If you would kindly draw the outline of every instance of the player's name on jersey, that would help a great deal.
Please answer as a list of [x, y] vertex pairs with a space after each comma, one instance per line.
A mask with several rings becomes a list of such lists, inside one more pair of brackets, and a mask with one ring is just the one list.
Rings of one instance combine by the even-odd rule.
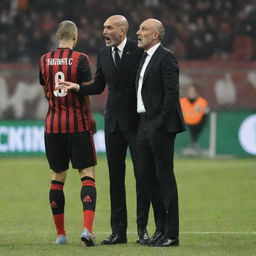
[[74, 58], [49, 58], [48, 60], [47, 58], [48, 65], [72, 65], [73, 59]]

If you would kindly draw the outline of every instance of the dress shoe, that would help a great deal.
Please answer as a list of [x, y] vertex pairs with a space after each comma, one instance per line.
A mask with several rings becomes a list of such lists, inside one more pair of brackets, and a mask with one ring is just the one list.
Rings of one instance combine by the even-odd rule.
[[127, 243], [127, 239], [126, 236], [120, 236], [119, 234], [113, 233], [107, 238], [108, 239], [102, 241], [101, 244], [102, 245], [111, 245], [116, 244]]
[[144, 244], [148, 242], [149, 238], [149, 236], [146, 228], [138, 228], [138, 232], [137, 243]]
[[164, 236], [163, 232], [156, 231], [150, 239], [145, 243], [143, 244], [146, 245], [150, 246], [150, 245], [155, 243], [159, 240], [163, 238]]
[[154, 243], [152, 243], [148, 246], [158, 247], [162, 247], [175, 246], [179, 246], [179, 238], [172, 239], [167, 237], [162, 237]]

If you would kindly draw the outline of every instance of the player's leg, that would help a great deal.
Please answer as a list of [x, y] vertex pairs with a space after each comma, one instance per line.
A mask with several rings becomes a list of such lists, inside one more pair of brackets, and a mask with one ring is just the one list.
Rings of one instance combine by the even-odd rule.
[[65, 170], [61, 171], [52, 171], [51, 178], [51, 180], [53, 180], [63, 183], [65, 183], [67, 174], [67, 171]]
[[197, 151], [198, 153], [200, 150], [200, 146], [198, 142], [198, 139], [201, 132], [201, 126], [197, 124], [197, 125], [190, 126], [190, 130], [192, 141], [192, 145], [193, 149]]
[[95, 246], [95, 241], [93, 233], [92, 235], [93, 227], [94, 215], [96, 203], [96, 198], [95, 173], [94, 167], [96, 164], [96, 157], [93, 139], [92, 134], [87, 131], [80, 133], [75, 133], [70, 136], [70, 149], [71, 159], [72, 165], [74, 169], [78, 169], [82, 184], [81, 191], [81, 199], [83, 207], [84, 223], [84, 230], [81, 236], [81, 240], [85, 242], [87, 246]]
[[67, 136], [64, 134], [45, 134], [45, 139], [46, 153], [50, 168], [53, 170], [51, 176], [51, 183], [49, 195], [49, 199], [53, 217], [56, 229], [57, 237], [55, 244], [63, 244], [67, 243], [66, 234], [64, 223], [64, 216], [65, 198], [63, 189], [65, 182], [67, 173], [69, 158], [67, 150]]
[[97, 193], [96, 195], [95, 178], [95, 171], [94, 167], [90, 167], [85, 169], [79, 170], [79, 174], [81, 179], [82, 184], [81, 191], [81, 200], [83, 205], [84, 221], [84, 229], [88, 229], [92, 234], [92, 229], [93, 225], [94, 217], [96, 203], [96, 199]]
[[64, 223], [64, 216], [65, 198], [63, 188], [65, 183], [67, 172], [68, 171], [62, 171], [58, 172], [52, 171], [51, 182], [50, 192], [49, 195], [49, 199], [52, 211], [54, 221], [56, 230], [57, 238], [55, 242], [57, 244], [65, 244], [67, 243], [66, 234]]
[[95, 244], [95, 238], [92, 232], [93, 232], [93, 226], [95, 211], [97, 194], [96, 190], [95, 181], [95, 169], [92, 165], [92, 167], [86, 168], [78, 171], [81, 179], [82, 184], [81, 191], [80, 196], [81, 194], [81, 200], [83, 207], [83, 215], [84, 219], [83, 228], [83, 232], [81, 236], [81, 240], [88, 246], [94, 246]]

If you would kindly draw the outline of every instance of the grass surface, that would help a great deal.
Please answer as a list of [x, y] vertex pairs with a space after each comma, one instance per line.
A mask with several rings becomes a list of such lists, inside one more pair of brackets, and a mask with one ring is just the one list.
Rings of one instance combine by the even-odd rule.
[[[179, 192], [180, 208], [180, 241], [181, 245], [177, 248], [148, 248], [136, 244], [135, 187], [130, 159], [127, 163], [126, 186], [129, 221], [128, 245], [100, 246], [92, 248], [84, 248], [79, 246], [82, 223], [82, 209], [79, 197], [80, 191], [80, 181], [77, 172], [70, 169], [65, 187], [66, 207], [65, 213], [66, 227], [70, 244], [63, 246], [52, 245], [55, 238], [55, 233], [48, 200], [50, 174], [47, 163], [46, 158], [1, 158], [0, 163], [0, 256], [14, 256], [18, 255], [31, 256], [52, 256], [109, 255], [114, 256], [145, 255], [149, 256], [164, 255], [176, 255], [183, 256], [197, 255], [208, 256], [236, 255], [245, 256], [256, 255], [256, 159], [238, 159], [220, 160], [198, 159], [175, 159], [175, 169]], [[110, 217], [109, 189], [108, 174], [106, 160], [102, 157], [98, 159], [97, 174], [97, 183], [98, 197], [94, 230], [98, 242], [107, 237], [110, 233], [109, 221]], [[150, 234], [154, 233], [154, 224], [151, 212], [148, 228]]]

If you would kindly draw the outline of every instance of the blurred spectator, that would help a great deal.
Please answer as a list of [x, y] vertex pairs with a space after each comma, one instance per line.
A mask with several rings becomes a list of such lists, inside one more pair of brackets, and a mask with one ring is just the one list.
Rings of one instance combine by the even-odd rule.
[[236, 34], [239, 35], [246, 35], [250, 36], [252, 34], [253, 28], [250, 20], [248, 16], [244, 11], [239, 11], [237, 14], [236, 24], [235, 29]]
[[222, 22], [220, 25], [219, 32], [218, 32], [216, 40], [217, 40], [216, 48], [221, 57], [226, 59], [227, 58], [227, 54], [231, 52], [233, 49], [232, 50], [233, 40], [233, 35], [232, 31], [231, 26], [228, 22]]
[[187, 51], [187, 55], [188, 59], [192, 60], [201, 59], [203, 58], [203, 45], [202, 40], [198, 37], [193, 37], [188, 40], [186, 45]]
[[206, 59], [214, 55], [216, 46], [216, 41], [214, 39], [213, 34], [209, 33], [211, 32], [206, 32], [208, 33], [205, 33], [204, 38], [203, 47], [204, 45], [203, 50], [203, 57]]
[[207, 100], [199, 95], [197, 88], [195, 84], [190, 84], [192, 85], [188, 86], [186, 96], [180, 99], [182, 111], [185, 123], [187, 126], [190, 134], [191, 140], [191, 147], [188, 149], [192, 152], [197, 153], [201, 153], [201, 149], [199, 144], [198, 141], [200, 135], [204, 128], [206, 124], [207, 118], [209, 113], [209, 109]]
[[[39, 56], [55, 47], [52, 40], [56, 26], [60, 21], [66, 19], [73, 20], [78, 24], [80, 35], [78, 50], [82, 51], [84, 49], [94, 55], [103, 44], [102, 37], [102, 29], [104, 20], [110, 15], [119, 14], [126, 16], [130, 24], [129, 37], [136, 40], [136, 32], [141, 21], [148, 18], [156, 18], [162, 20], [166, 28], [165, 45], [169, 46], [177, 55], [181, 59], [194, 60], [211, 58], [228, 59], [232, 55], [234, 40], [237, 36], [245, 36], [255, 42], [256, 38], [256, 0], [151, 0], [107, 0], [103, 1], [97, 0], [78, 0], [74, 1], [66, 0], [0, 0], [0, 39], [1, 47], [0, 62], [13, 62], [17, 61], [30, 62], [37, 62]], [[245, 59], [256, 57], [256, 48], [253, 53]], [[17, 41], [20, 44], [16, 50]]]

